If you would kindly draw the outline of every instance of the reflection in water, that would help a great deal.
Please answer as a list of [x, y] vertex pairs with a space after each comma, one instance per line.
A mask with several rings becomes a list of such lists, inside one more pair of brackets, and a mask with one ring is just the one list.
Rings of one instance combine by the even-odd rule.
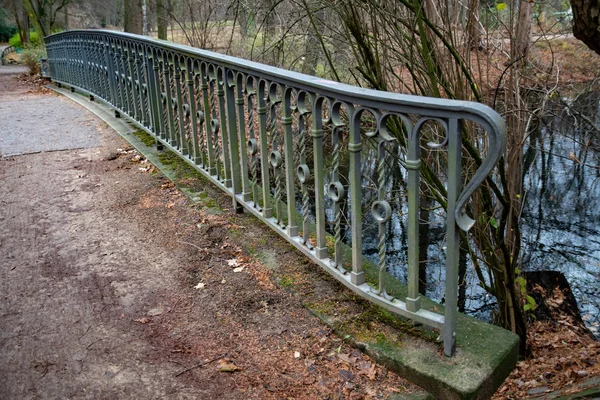
[[531, 139], [527, 155], [529, 166], [524, 182], [526, 190], [523, 215], [524, 263], [527, 270], [543, 270], [548, 269], [562, 272], [569, 282], [587, 326], [597, 335], [600, 321], [600, 148], [598, 133], [590, 123], [600, 126], [600, 93], [593, 92], [579, 98], [571, 110], [565, 109], [554, 117], [546, 120], [535, 138]]
[[[554, 104], [553, 117], [542, 120], [539, 128], [531, 136], [525, 150], [524, 206], [522, 222], [523, 239], [522, 262], [524, 270], [552, 270], [562, 272], [568, 279], [585, 322], [592, 332], [599, 336], [600, 314], [600, 138], [600, 92], [589, 92], [570, 103], [562, 100]], [[445, 213], [437, 211], [430, 216], [429, 245], [427, 249], [427, 296], [437, 301], [443, 301], [445, 276], [443, 267], [445, 263]], [[392, 231], [386, 247], [391, 273], [406, 283], [406, 243], [402, 207], [396, 210], [390, 227]], [[479, 285], [473, 269], [469, 267], [465, 276], [466, 294], [464, 301], [464, 312], [489, 321], [495, 306], [494, 300]], [[365, 255], [377, 262], [377, 233], [368, 234], [375, 224], [365, 214], [363, 247]]]

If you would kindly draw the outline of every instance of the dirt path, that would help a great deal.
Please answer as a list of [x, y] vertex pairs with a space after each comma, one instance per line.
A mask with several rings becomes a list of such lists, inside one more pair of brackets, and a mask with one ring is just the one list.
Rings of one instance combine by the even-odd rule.
[[[155, 174], [117, 134], [83, 108], [79, 120], [68, 119], [70, 131], [95, 134], [96, 142], [85, 141], [82, 149], [52, 151], [0, 158], [0, 353], [0, 399], [75, 398], [106, 399], [136, 398], [202, 399], [291, 398], [382, 398], [412, 392], [415, 388], [345, 344], [302, 307], [302, 299], [272, 281], [269, 269], [248, 255], [231, 238], [233, 231], [244, 231], [255, 240], [273, 241], [280, 262], [304, 268], [315, 268], [271, 236], [252, 226], [257, 224], [250, 216], [236, 216], [213, 207], [196, 207], [160, 174]], [[15, 75], [0, 73], [0, 109], [10, 109], [24, 123], [46, 123], [45, 129], [64, 119], [73, 103], [50, 93], [38, 93], [17, 81]], [[227, 208], [231, 202], [207, 187], [205, 200]], [[0, 120], [0, 137], [8, 137], [7, 125]], [[29, 140], [35, 140], [42, 130], [34, 129]], [[37, 121], [52, 106], [54, 114]]]

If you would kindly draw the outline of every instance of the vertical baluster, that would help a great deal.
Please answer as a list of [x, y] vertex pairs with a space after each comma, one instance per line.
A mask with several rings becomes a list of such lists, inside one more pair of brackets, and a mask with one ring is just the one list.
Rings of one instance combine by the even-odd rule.
[[256, 93], [254, 77], [248, 76], [246, 80], [245, 89], [247, 102], [248, 120], [248, 132], [249, 136], [247, 144], [248, 149], [248, 153], [250, 157], [250, 170], [252, 185], [252, 193], [253, 205], [256, 209], [260, 209], [259, 202], [258, 177], [258, 144], [255, 135], [254, 108]]
[[[126, 107], [125, 100], [125, 92], [123, 87], [122, 70], [122, 44], [120, 40], [115, 40], [115, 53], [116, 85], [118, 96], [118, 107], [121, 111], [125, 111]], [[115, 115], [118, 117], [120, 112], [115, 111]]]
[[300, 162], [296, 172], [299, 181], [301, 185], [302, 199], [302, 205], [301, 210], [303, 221], [302, 231], [303, 233], [302, 241], [309, 249], [313, 248], [310, 242], [310, 236], [309, 205], [309, 192], [307, 183], [310, 178], [310, 169], [307, 164], [306, 153], [307, 135], [307, 119], [310, 114], [310, 110], [307, 108], [306, 101], [308, 95], [304, 92], [299, 92], [297, 101], [299, 114], [298, 119]]
[[[156, 78], [158, 69], [156, 55], [152, 47], [146, 46], [144, 52], [147, 59], [146, 68], [147, 83], [148, 87], [149, 108], [150, 124], [151, 124], [150, 129], [156, 138], [160, 138], [159, 105], [159, 92]], [[161, 145], [158, 139], [156, 142], [158, 148], [160, 149]]]
[[122, 39], [120, 42], [120, 50], [121, 58], [120, 63], [121, 83], [121, 88], [123, 95], [123, 106], [122, 110], [127, 114], [130, 114], [130, 103], [128, 90], [127, 67], [126, 69], [127, 61], [127, 51], [126, 44]]
[[135, 107], [135, 119], [143, 126], [145, 125], [144, 114], [144, 106], [142, 84], [141, 65], [143, 61], [140, 56], [139, 48], [138, 44], [134, 43], [132, 45], [132, 51], [134, 59], [133, 66], [133, 76], [132, 78], [134, 86], [134, 97], [136, 98]]
[[166, 96], [166, 105], [167, 117], [166, 115], [168, 128], [167, 131], [167, 139], [170, 145], [177, 148], [177, 135], [175, 127], [175, 123], [173, 113], [172, 88], [172, 75], [174, 72], [173, 68], [174, 68], [171, 54], [165, 52], [163, 55], [164, 57], [164, 80]]
[[292, 92], [292, 88], [283, 88], [283, 98], [282, 119], [284, 139], [284, 152], [286, 179], [287, 215], [288, 214], [287, 234], [291, 237], [298, 236], [299, 229], [295, 220], [295, 192], [294, 175], [295, 171], [294, 162], [294, 148], [292, 126], [293, 121], [291, 100]]
[[166, 90], [167, 82], [166, 72], [168, 67], [165, 61], [165, 57], [164, 52], [160, 51], [157, 54], [158, 68], [159, 66], [158, 77], [158, 85], [160, 93], [159, 101], [160, 113], [160, 118], [161, 138], [167, 140], [168, 143], [170, 143], [168, 131], [169, 131], [168, 105], [167, 100], [168, 95]]
[[326, 225], [325, 214], [324, 191], [324, 170], [323, 147], [323, 134], [322, 107], [325, 98], [318, 97], [312, 102], [313, 106], [313, 114], [311, 135], [313, 142], [314, 172], [315, 180], [315, 204], [316, 226], [316, 239], [315, 254], [317, 258], [322, 259], [327, 258], [328, 254], [326, 243], [326, 236], [325, 229]]
[[203, 169], [207, 169], [206, 151], [205, 142], [205, 113], [201, 110], [203, 107], [202, 102], [203, 98], [202, 94], [202, 79], [200, 75], [200, 67], [196, 61], [194, 74], [194, 78], [196, 91], [194, 97], [194, 102], [197, 108], [197, 140], [199, 153], [198, 154], [198, 159], [194, 161], [197, 165], [201, 165]]
[[152, 82], [154, 89], [155, 121], [155, 133], [158, 138], [165, 139], [165, 122], [163, 116], [164, 109], [163, 98], [163, 91], [161, 81], [161, 63], [159, 50], [155, 48], [151, 48], [152, 56]]
[[196, 91], [194, 87], [194, 60], [187, 58], [187, 72], [186, 76], [188, 93], [191, 123], [191, 129], [192, 151], [191, 158], [197, 166], [200, 161], [200, 155], [198, 139], [198, 127], [197, 114]]
[[378, 145], [377, 176], [378, 200], [372, 204], [372, 213], [375, 219], [378, 223], [378, 264], [379, 272], [377, 293], [387, 298], [385, 276], [387, 269], [386, 247], [387, 236], [386, 227], [392, 213], [391, 207], [385, 199], [386, 195], [387, 170], [386, 163], [386, 152], [385, 148], [386, 140], [380, 136]]
[[174, 80], [176, 99], [176, 103], [178, 126], [178, 133], [179, 149], [182, 155], [187, 155], [188, 153], [187, 142], [185, 136], [184, 104], [184, 99], [183, 94], [181, 88], [181, 75], [182, 71], [185, 75], [185, 65], [181, 65], [179, 57], [175, 55], [174, 60]]
[[282, 101], [278, 97], [277, 88], [277, 84], [272, 83], [269, 88], [269, 120], [267, 131], [271, 136], [271, 148], [272, 150], [269, 156], [271, 166], [273, 167], [273, 171], [275, 182], [275, 196], [274, 198], [277, 222], [278, 225], [283, 226], [281, 203], [282, 196], [281, 181], [281, 176], [282, 156], [279, 150], [279, 138], [277, 126], [277, 106]]
[[235, 97], [235, 102], [237, 109], [237, 122], [239, 145], [238, 143], [239, 153], [239, 164], [242, 171], [240, 171], [242, 199], [246, 202], [251, 198], [248, 175], [248, 170], [247, 141], [245, 131], [245, 113], [244, 107], [245, 103], [244, 98], [244, 76], [242, 73], [238, 73], [236, 78]]
[[214, 67], [218, 70], [215, 71], [216, 75], [216, 93], [218, 101], [219, 113], [219, 122], [221, 129], [221, 145], [219, 147], [223, 157], [224, 181], [225, 187], [230, 188], [232, 187], [231, 174], [231, 163], [229, 151], [229, 138], [227, 122], [227, 116], [225, 108], [225, 91], [224, 86], [225, 82], [224, 71], [221, 67]]
[[350, 163], [350, 170], [349, 174], [351, 210], [352, 248], [352, 263], [351, 282], [355, 285], [361, 285], [365, 283], [365, 279], [362, 264], [362, 211], [361, 207], [362, 195], [361, 151], [362, 150], [360, 121], [363, 110], [359, 110], [353, 113], [350, 126], [350, 134], [348, 147]]
[[221, 128], [217, 114], [216, 85], [217, 87], [216, 79], [213, 73], [209, 78], [210, 107], [211, 113], [211, 138], [214, 149], [214, 163], [216, 170], [216, 174], [217, 180], [222, 181], [223, 179], [223, 172], [221, 168], [221, 144], [219, 140], [219, 133]]
[[214, 98], [212, 95], [212, 91], [209, 92], [210, 87], [209, 86], [210, 80], [208, 72], [208, 65], [202, 63], [201, 67], [202, 81], [202, 85], [201, 85], [204, 109], [204, 117], [206, 137], [208, 161], [208, 171], [211, 176], [217, 175], [217, 169], [215, 163], [215, 152], [212, 138], [213, 129], [215, 125], [218, 125], [214, 117]]
[[[332, 144], [333, 148], [332, 155], [332, 178], [328, 188], [329, 197], [334, 201], [334, 235], [335, 243], [334, 266], [343, 273], [347, 271], [343, 268], [342, 255], [342, 251], [343, 245], [341, 235], [341, 228], [342, 214], [341, 207], [345, 199], [345, 191], [344, 187], [340, 181], [339, 172], [340, 144], [340, 133], [345, 125], [342, 121], [340, 113], [341, 103], [336, 103], [332, 110], [332, 119], [334, 126], [332, 132]], [[347, 109], [351, 108], [347, 105], [344, 105]]]
[[115, 77], [114, 62], [113, 62], [115, 55], [113, 42], [109, 39], [107, 42], [107, 51], [105, 54], [107, 58], [106, 61], [108, 69], [108, 82], [110, 89], [110, 98], [109, 102], [115, 107], [118, 107], [118, 102], [117, 97]]
[[[236, 118], [236, 111], [235, 94], [237, 82], [235, 75], [235, 71], [231, 70], [226, 70], [223, 72], [225, 81], [224, 83], [226, 104], [227, 120], [227, 127], [229, 150], [231, 182], [233, 194], [233, 204], [235, 212], [242, 212], [243, 208], [237, 201], [236, 195], [242, 192], [241, 182], [240, 161], [240, 152], [238, 130]], [[245, 160], [246, 156], [244, 151], [243, 157]], [[241, 128], [243, 131], [243, 123]]]
[[446, 133], [448, 138], [448, 194], [447, 217], [447, 250], [446, 259], [445, 310], [443, 334], [444, 346], [444, 354], [451, 357], [455, 351], [458, 280], [459, 244], [460, 236], [458, 227], [455, 218], [456, 203], [461, 190], [461, 140], [460, 125], [458, 119], [450, 119], [448, 122], [448, 132]]
[[156, 136], [154, 112], [155, 108], [153, 101], [154, 101], [154, 94], [152, 90], [152, 85], [153, 75], [151, 54], [148, 46], [144, 45], [140, 48], [140, 55], [143, 59], [142, 67], [144, 101], [144, 114], [145, 126]]
[[135, 44], [132, 42], [127, 42], [127, 50], [127, 77], [129, 97], [130, 102], [129, 109], [129, 116], [133, 118], [134, 120], [138, 121], [138, 110], [136, 94], [135, 62], [137, 58], [135, 55]]
[[419, 131], [422, 123], [417, 123], [409, 133], [408, 153], [406, 161], [406, 167], [408, 170], [408, 280], [408, 295], [406, 299], [406, 306], [408, 311], [417, 312], [420, 308], [419, 281], [419, 212], [420, 168], [421, 164], [420, 157], [420, 136]]
[[262, 183], [263, 207], [262, 211], [265, 218], [272, 218], [272, 210], [270, 194], [269, 166], [268, 155], [268, 145], [266, 113], [266, 98], [267, 94], [266, 92], [268, 83], [262, 79], [258, 84], [258, 106], [259, 124], [260, 146], [261, 174]]

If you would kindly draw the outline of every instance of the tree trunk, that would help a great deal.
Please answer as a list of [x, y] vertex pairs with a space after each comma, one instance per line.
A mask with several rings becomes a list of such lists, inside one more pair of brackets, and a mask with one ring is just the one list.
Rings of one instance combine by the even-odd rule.
[[592, 50], [599, 54], [600, 54], [600, 4], [599, 0], [571, 0], [574, 22], [573, 29], [573, 33], [576, 38], [582, 41]]
[[482, 49], [481, 43], [480, 18], [480, 0], [470, 0], [469, 5], [467, 24], [468, 45], [470, 49]]
[[518, 17], [515, 38], [512, 48], [512, 57], [513, 61], [519, 60], [518, 63], [522, 65], [528, 54], [530, 43], [531, 29], [533, 14], [533, 2], [526, 0], [519, 3]]
[[317, 65], [318, 65], [320, 49], [319, 42], [316, 35], [315, 30], [318, 30], [318, 34], [322, 34], [324, 27], [324, 22], [325, 12], [323, 8], [321, 8], [316, 11], [312, 12], [314, 24], [313, 29], [309, 29], [306, 36], [305, 57], [302, 69], [302, 73], [312, 75], [316, 75]]
[[142, 0], [124, 0], [124, 31], [141, 35], [143, 33], [142, 8]]
[[249, 15], [246, 4], [243, 4], [238, 0], [236, 10], [236, 15], [238, 26], [239, 24], [240, 36], [245, 39], [248, 35], [248, 17]]
[[30, 26], [29, 17], [25, 9], [23, 9], [22, 20], [21, 18], [22, 23], [21, 25], [22, 29], [21, 40], [22, 45], [29, 44], [30, 42]]
[[165, 2], [162, 0], [156, 0], [156, 6], [157, 26], [157, 30], [158, 38], [163, 40], [167, 40], [167, 17], [166, 19], [167, 12]]

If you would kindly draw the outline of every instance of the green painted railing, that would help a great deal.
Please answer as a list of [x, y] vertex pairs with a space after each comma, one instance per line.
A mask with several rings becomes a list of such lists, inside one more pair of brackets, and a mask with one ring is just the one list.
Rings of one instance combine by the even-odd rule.
[[[357, 294], [400, 315], [441, 330], [445, 355], [454, 354], [458, 284], [459, 229], [468, 230], [474, 222], [464, 211], [471, 195], [493, 169], [504, 149], [506, 137], [505, 123], [496, 112], [482, 104], [381, 92], [347, 85], [206, 51], [140, 36], [115, 31], [65, 31], [46, 38], [50, 76], [53, 80], [108, 103], [118, 116], [126, 116], [157, 139], [157, 143], [174, 151], [232, 197], [236, 210], [245, 209], [281, 235], [307, 256]], [[428, 145], [436, 151], [448, 150], [445, 165], [437, 165], [447, 188], [445, 310], [443, 315], [421, 308], [419, 291], [419, 223], [420, 153], [423, 130], [433, 125], [443, 134], [440, 143]], [[407, 219], [408, 296], [400, 300], [386, 292], [385, 273], [389, 267], [386, 249], [393, 221], [400, 216]], [[465, 185], [461, 185], [461, 124], [469, 120], [485, 133], [486, 156], [474, 175]], [[366, 283], [363, 267], [363, 239], [377, 235], [379, 281], [373, 285]]]

